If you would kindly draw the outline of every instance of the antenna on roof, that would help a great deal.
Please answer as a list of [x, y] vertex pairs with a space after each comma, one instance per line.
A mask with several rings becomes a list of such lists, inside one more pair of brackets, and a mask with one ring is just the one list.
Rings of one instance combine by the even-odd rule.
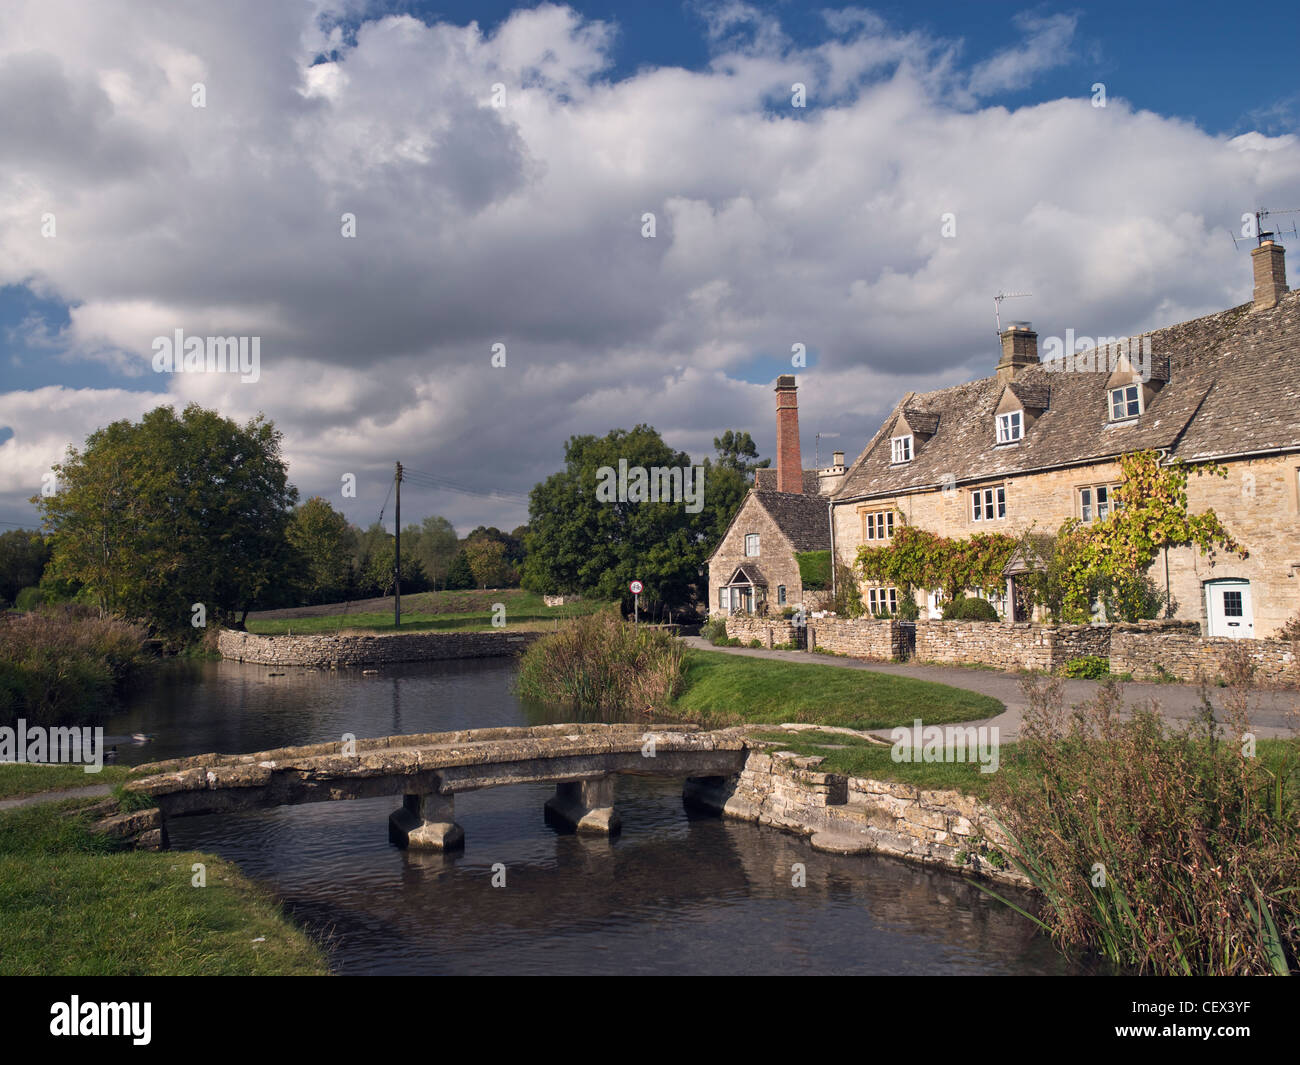
[[837, 438], [841, 435], [836, 432], [818, 432], [815, 438], [815, 467], [820, 470], [819, 446], [821, 437], [832, 438]]
[[[1244, 226], [1241, 241], [1237, 236], [1233, 235], [1234, 246], [1239, 248], [1242, 243], [1254, 237], [1257, 241], [1257, 246], [1262, 246], [1266, 240], [1273, 240], [1286, 232], [1275, 227], [1272, 231], [1264, 229], [1265, 219], [1273, 215], [1300, 213], [1300, 209], [1269, 210], [1260, 208], [1253, 214], [1253, 227], [1248, 224]], [[1289, 236], [1300, 236], [1293, 221]], [[1253, 233], [1245, 231], [1253, 228]], [[1249, 219], [1249, 215], [1243, 217]]]
[[995, 306], [996, 335], [1000, 336], [1002, 332], [1000, 320], [1000, 303], [1005, 299], [1031, 296], [1033, 293], [1024, 292], [1000, 293], [993, 298]]

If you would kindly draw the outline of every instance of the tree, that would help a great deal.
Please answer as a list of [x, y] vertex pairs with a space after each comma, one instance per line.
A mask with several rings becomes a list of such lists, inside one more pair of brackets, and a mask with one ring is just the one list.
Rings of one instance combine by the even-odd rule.
[[475, 581], [466, 552], [462, 549], [456, 555], [451, 562], [446, 579], [445, 587], [450, 590], [461, 590], [474, 588]]
[[514, 571], [505, 557], [505, 546], [502, 542], [484, 537], [471, 541], [466, 545], [465, 554], [475, 582], [481, 588], [506, 586], [514, 576]]
[[411, 553], [411, 557], [418, 560], [432, 585], [438, 588], [444, 588], [452, 561], [460, 550], [458, 537], [452, 524], [445, 518], [438, 516], [428, 516], [421, 525], [418, 541]]
[[193, 403], [178, 417], [170, 406], [156, 407], [135, 424], [122, 419], [90, 434], [82, 452], [70, 447], [64, 462], [54, 467], [60, 491], [50, 497], [33, 497], [52, 536], [55, 575], [85, 584], [105, 608], [145, 619], [164, 631], [189, 631], [193, 604], [203, 604], [208, 619], [238, 619], [239, 624], [291, 561], [286, 531], [297, 495], [280, 454], [281, 433], [261, 415], [241, 426]]
[[714, 438], [713, 443], [718, 455], [717, 468], [733, 470], [741, 474], [751, 484], [755, 470], [770, 467], [771, 458], [757, 461], [758, 452], [750, 433], [746, 431], [735, 431], [728, 429], [719, 437]]
[[13, 603], [19, 591], [26, 587], [38, 585], [51, 556], [49, 544], [38, 532], [16, 529], [0, 534], [0, 600]]
[[1181, 460], [1162, 465], [1158, 451], [1131, 452], [1119, 459], [1124, 480], [1119, 494], [1123, 505], [1099, 522], [1086, 525], [1072, 518], [1064, 522], [1056, 545], [1064, 560], [1062, 612], [1066, 620], [1087, 621], [1098, 592], [1109, 611], [1124, 620], [1136, 620], [1149, 611], [1153, 590], [1143, 577], [1159, 553], [1170, 547], [1196, 546], [1205, 555], [1219, 548], [1246, 557], [1248, 552], [1236, 541], [1212, 509], [1195, 515], [1188, 513], [1187, 483], [1190, 475], [1227, 477], [1227, 469], [1215, 463], [1189, 464]]
[[287, 528], [287, 539], [300, 558], [300, 575], [298, 586], [302, 598], [308, 603], [324, 603], [336, 601], [346, 596], [352, 581], [353, 533], [345, 517], [319, 496], [311, 498], [295, 510]]
[[[533, 488], [530, 498], [530, 532], [525, 544], [524, 587], [538, 593], [580, 592], [606, 599], [622, 598], [631, 579], [641, 579], [646, 587], [643, 600], [675, 606], [689, 602], [706, 554], [705, 534], [714, 516], [707, 507], [691, 514], [683, 502], [601, 501], [596, 493], [602, 467], [617, 471], [623, 459], [627, 468], [690, 467], [690, 456], [670, 449], [653, 428], [640, 424], [632, 430], [613, 430], [601, 439], [592, 435], [574, 436], [566, 444], [565, 468]], [[707, 500], [712, 492], [706, 473], [702, 499]]]

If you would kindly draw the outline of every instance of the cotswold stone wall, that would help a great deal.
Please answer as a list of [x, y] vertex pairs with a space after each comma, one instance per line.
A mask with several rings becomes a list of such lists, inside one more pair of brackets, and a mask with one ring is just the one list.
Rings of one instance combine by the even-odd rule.
[[822, 758], [799, 756], [791, 752], [750, 750], [740, 775], [733, 778], [696, 778], [687, 782], [686, 798], [720, 811], [725, 816], [771, 826], [809, 836], [813, 848], [836, 853], [883, 853], [1021, 885], [1028, 882], [1007, 863], [1000, 869], [989, 862], [989, 850], [1001, 851], [1006, 842], [991, 819], [990, 811], [975, 799], [956, 791], [928, 791], [904, 784], [818, 772]]
[[1210, 639], [1179, 632], [1128, 630], [1118, 627], [1111, 637], [1110, 666], [1113, 673], [1131, 673], [1135, 679], [1159, 679], [1161, 666], [1165, 673], [1190, 682], [1200, 674], [1212, 681], [1221, 673], [1224, 654], [1235, 645], [1246, 648], [1256, 666], [1255, 680], [1277, 685], [1300, 686], [1300, 667], [1297, 663], [1296, 647], [1287, 641]]
[[923, 662], [984, 664], [1008, 670], [1027, 669], [1049, 671], [1057, 669], [1072, 659], [1087, 656], [1108, 657], [1111, 631], [1108, 626], [1064, 626], [1052, 627], [1035, 624], [1008, 624], [1000, 622], [921, 620], [916, 625], [915, 659]]
[[218, 649], [224, 658], [263, 665], [309, 666], [326, 668], [417, 661], [506, 656], [518, 654], [544, 633], [503, 630], [490, 632], [421, 632], [368, 635], [317, 634], [297, 636], [264, 636], [222, 629], [218, 639]]
[[782, 618], [763, 618], [740, 614], [727, 616], [726, 629], [728, 637], [739, 639], [746, 644], [757, 638], [765, 648], [770, 648], [776, 644], [787, 644], [797, 642], [797, 627], [791, 622]]
[[818, 647], [838, 653], [871, 659], [886, 660], [902, 657], [902, 650], [900, 630], [896, 622], [886, 619], [862, 618], [808, 618], [809, 648]]

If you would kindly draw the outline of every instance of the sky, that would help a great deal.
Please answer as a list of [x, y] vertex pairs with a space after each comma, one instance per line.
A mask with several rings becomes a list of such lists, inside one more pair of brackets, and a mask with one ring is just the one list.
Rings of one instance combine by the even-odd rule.
[[[899, 3], [858, 6], [736, 2], [542, 4], [241, 0], [227, 2], [8, 0], [0, 10], [0, 528], [37, 526], [33, 504], [53, 465], [99, 427], [162, 405], [202, 404], [242, 423], [262, 412], [283, 432], [283, 451], [302, 498], [320, 494], [360, 526], [393, 515], [387, 500], [395, 460], [416, 473], [403, 487], [402, 523], [441, 513], [460, 530], [525, 523], [529, 488], [562, 467], [567, 438], [648, 423], [698, 463], [725, 428], [750, 430], [764, 456], [774, 454], [774, 377], [797, 374], [804, 466], [861, 450], [902, 395], [991, 375], [998, 356], [993, 296], [1029, 292], [1002, 305], [1002, 320], [1030, 320], [1040, 336], [1128, 336], [1247, 302], [1252, 280], [1243, 214], [1300, 208], [1300, 84], [1293, 60], [1300, 20], [1294, 5]], [[183, 337], [256, 337], [258, 373], [170, 372], [155, 356], [179, 329]]]

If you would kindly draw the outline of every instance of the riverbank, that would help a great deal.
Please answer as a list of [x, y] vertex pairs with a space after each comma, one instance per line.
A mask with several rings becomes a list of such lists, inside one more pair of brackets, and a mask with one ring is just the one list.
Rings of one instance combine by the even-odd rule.
[[217, 648], [223, 658], [246, 663], [277, 666], [300, 666], [329, 669], [407, 662], [510, 656], [517, 655], [545, 633], [500, 629], [484, 632], [427, 632], [371, 634], [318, 633], [309, 635], [260, 636], [252, 633], [223, 629], [218, 635]]
[[110, 838], [91, 832], [88, 801], [37, 804], [0, 813], [0, 975], [326, 975], [329, 971], [325, 952], [289, 918], [269, 891], [245, 877], [234, 864], [207, 853], [127, 851]]

